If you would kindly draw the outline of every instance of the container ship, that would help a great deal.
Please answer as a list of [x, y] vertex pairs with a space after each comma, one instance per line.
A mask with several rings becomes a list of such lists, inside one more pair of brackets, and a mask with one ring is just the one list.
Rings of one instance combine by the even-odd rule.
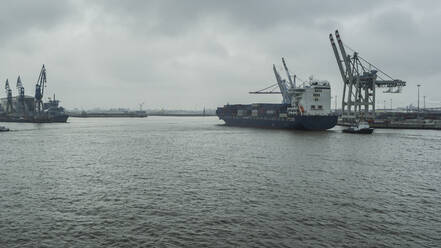
[[[252, 104], [228, 104], [216, 109], [217, 116], [229, 126], [259, 127], [266, 128], [298, 129], [305, 130], [325, 130], [333, 128], [337, 123], [338, 115], [331, 112], [331, 89], [329, 81], [314, 80], [311, 76], [308, 81], [299, 86], [296, 86], [296, 76], [290, 74], [284, 58], [282, 58], [283, 65], [288, 77], [288, 81], [282, 78], [274, 64], [273, 69], [277, 83], [262, 90], [249, 93], [256, 94], [281, 94], [283, 99], [281, 104], [256, 103]], [[278, 87], [281, 92], [265, 91], [272, 87]]]
[[18, 96], [13, 97], [11, 88], [8, 79], [7, 79], [5, 83], [6, 97], [0, 99], [0, 122], [23, 122], [40, 123], [63, 122], [67, 122], [68, 116], [65, 112], [63, 107], [59, 106], [59, 100], [55, 100], [55, 95], [47, 102], [43, 102], [44, 90], [47, 82], [45, 65], [43, 65], [36, 84], [35, 92], [35, 96], [29, 96], [25, 95], [25, 89], [19, 75], [16, 86], [18, 91]]

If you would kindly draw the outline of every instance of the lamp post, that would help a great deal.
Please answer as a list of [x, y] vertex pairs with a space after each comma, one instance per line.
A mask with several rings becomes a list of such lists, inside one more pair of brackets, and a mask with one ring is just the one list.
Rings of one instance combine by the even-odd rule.
[[390, 108], [392, 111], [392, 99], [390, 99]]
[[425, 112], [426, 106], [426, 100], [425, 102], [426, 96], [423, 96], [423, 109]]
[[418, 89], [418, 100], [417, 107], [417, 111], [420, 112], [420, 106], [419, 108], [420, 98], [420, 86], [422, 85], [419, 84], [417, 85]]
[[386, 110], [386, 100], [384, 100], [384, 110]]

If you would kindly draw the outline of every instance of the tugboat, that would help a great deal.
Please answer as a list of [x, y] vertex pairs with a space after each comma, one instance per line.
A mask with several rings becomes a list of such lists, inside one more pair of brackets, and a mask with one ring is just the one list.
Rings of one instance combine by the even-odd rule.
[[0, 132], [5, 132], [10, 131], [9, 128], [2, 126], [0, 126]]
[[344, 129], [343, 130], [342, 132], [346, 133], [365, 134], [372, 134], [374, 129], [370, 127], [368, 123], [365, 121], [361, 121], [355, 123], [348, 128]]

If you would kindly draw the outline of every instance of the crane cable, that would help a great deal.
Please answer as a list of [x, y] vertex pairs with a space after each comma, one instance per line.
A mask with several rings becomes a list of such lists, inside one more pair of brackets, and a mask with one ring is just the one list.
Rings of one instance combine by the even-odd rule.
[[261, 92], [271, 88], [271, 91], [274, 90], [275, 87], [279, 85], [276, 83], [274, 84], [273, 84], [267, 87], [260, 90], [254, 92]]
[[[389, 75], [371, 63], [359, 55], [358, 55], [358, 59], [359, 58], [369, 65], [376, 69], [376, 70], [380, 72], [387, 77], [392, 80], [396, 80]], [[344, 46], [345, 47], [353, 52], [357, 52], [356, 51], [347, 45], [345, 44], [343, 44]], [[381, 77], [379, 78], [383, 80]], [[356, 53], [358, 54], [358, 52]]]

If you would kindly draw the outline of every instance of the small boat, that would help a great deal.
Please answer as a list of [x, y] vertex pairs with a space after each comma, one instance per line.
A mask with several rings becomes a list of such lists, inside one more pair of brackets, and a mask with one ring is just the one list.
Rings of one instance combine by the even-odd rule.
[[344, 129], [343, 130], [344, 133], [348, 133], [365, 134], [372, 134], [374, 129], [370, 127], [368, 123], [366, 122], [359, 122], [352, 125], [348, 128]]
[[9, 128], [2, 126], [0, 126], [0, 132], [3, 132], [10, 131]]

